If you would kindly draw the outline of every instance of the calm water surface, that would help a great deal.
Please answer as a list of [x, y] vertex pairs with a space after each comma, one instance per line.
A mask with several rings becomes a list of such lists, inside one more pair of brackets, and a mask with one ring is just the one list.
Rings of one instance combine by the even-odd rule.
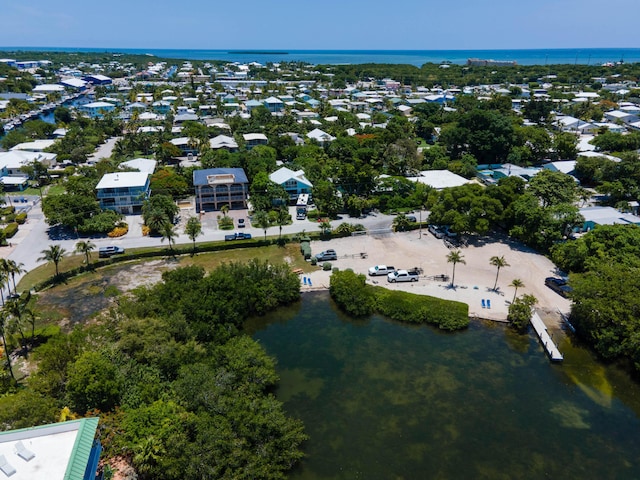
[[533, 336], [517, 336], [501, 325], [475, 323], [465, 332], [447, 335], [429, 327], [406, 326], [375, 316], [365, 321], [353, 321], [336, 310], [326, 293], [305, 294], [301, 303], [250, 323], [246, 330], [277, 358], [281, 381], [277, 394], [290, 414], [302, 419], [311, 438], [305, 445], [307, 457], [289, 478], [298, 479], [529, 479], [555, 478], [640, 479], [640, 388], [622, 372], [596, 363], [588, 352], [565, 339], [560, 344], [566, 360], [562, 365], [551, 365]]

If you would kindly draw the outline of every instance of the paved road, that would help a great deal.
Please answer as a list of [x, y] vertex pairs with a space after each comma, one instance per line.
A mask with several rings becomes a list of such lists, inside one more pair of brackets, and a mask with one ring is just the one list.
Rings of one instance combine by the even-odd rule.
[[[166, 241], [162, 243], [159, 237], [142, 236], [142, 216], [127, 216], [125, 220], [129, 225], [129, 233], [117, 240], [106, 237], [94, 238], [86, 238], [48, 227], [38, 201], [32, 201], [27, 223], [21, 227], [17, 235], [12, 239], [11, 246], [0, 249], [0, 257], [8, 258], [24, 265], [25, 270], [29, 271], [46, 262], [38, 261], [41, 251], [56, 243], [66, 250], [67, 255], [74, 254], [76, 243], [81, 240], [90, 240], [98, 248], [102, 246], [115, 245], [125, 248], [154, 247], [167, 246]], [[363, 224], [369, 231], [389, 229], [394, 217], [389, 215], [375, 214], [360, 219], [346, 217], [331, 221], [332, 229], [343, 222]], [[203, 234], [197, 238], [197, 242], [224, 240], [224, 236], [232, 232], [217, 229], [217, 212], [207, 212], [202, 219]], [[295, 220], [295, 207], [290, 207], [293, 220], [293, 224], [282, 227], [282, 235], [289, 235], [305, 231], [310, 232], [319, 231], [319, 223], [306, 220]], [[175, 244], [180, 245], [193, 243], [183, 230], [184, 222], [194, 211], [184, 210], [177, 228], [179, 234], [175, 240]], [[262, 229], [252, 227], [247, 219], [248, 226], [241, 230], [258, 239], [265, 235]], [[237, 225], [237, 219], [246, 217], [246, 211], [233, 210], [229, 213]], [[272, 227], [267, 230], [267, 236], [279, 235], [279, 227]], [[422, 218], [428, 218], [424, 212]]]

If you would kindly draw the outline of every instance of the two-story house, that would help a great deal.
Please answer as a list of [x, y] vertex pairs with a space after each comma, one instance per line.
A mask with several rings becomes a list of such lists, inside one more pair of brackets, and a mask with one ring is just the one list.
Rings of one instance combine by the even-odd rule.
[[297, 199], [300, 194], [310, 194], [314, 185], [306, 178], [303, 170], [293, 171], [285, 167], [283, 167], [269, 175], [270, 180], [275, 183], [282, 186], [286, 191], [292, 201]]

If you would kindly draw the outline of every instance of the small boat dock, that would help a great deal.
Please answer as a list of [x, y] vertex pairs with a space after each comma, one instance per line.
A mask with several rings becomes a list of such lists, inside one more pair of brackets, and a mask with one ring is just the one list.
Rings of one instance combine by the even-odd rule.
[[546, 326], [536, 311], [532, 313], [531, 323], [546, 351], [553, 362], [559, 362], [563, 361], [563, 356], [555, 344], [548, 332]]

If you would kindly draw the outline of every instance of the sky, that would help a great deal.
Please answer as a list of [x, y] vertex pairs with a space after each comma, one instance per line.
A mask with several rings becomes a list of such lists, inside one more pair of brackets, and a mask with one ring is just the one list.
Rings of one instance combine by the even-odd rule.
[[417, 0], [391, 1], [367, 0], [279, 0], [185, 0], [169, 2], [160, 0], [112, 0], [97, 2], [82, 0], [0, 0], [0, 47], [38, 47], [188, 49], [379, 50], [433, 50], [575, 48], [640, 48], [640, 38], [637, 34], [640, 9], [640, 0], [541, 0], [524, 2], [520, 0], [459, 0], [449, 1]]

